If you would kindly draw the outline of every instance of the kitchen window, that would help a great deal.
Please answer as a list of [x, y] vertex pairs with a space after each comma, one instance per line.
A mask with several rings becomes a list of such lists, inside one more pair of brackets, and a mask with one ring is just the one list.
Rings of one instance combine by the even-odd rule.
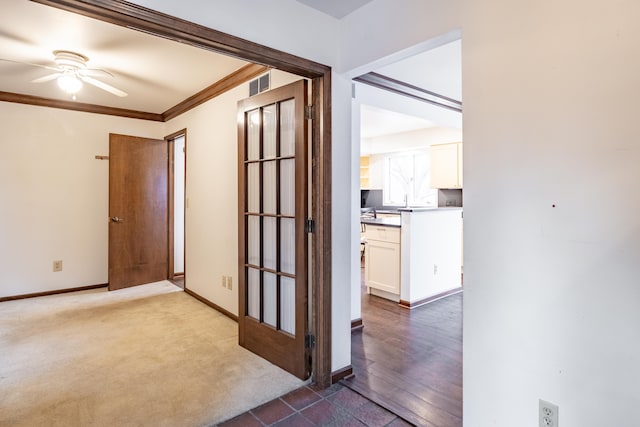
[[384, 204], [392, 206], [437, 206], [437, 190], [430, 188], [430, 170], [429, 153], [426, 151], [423, 152], [403, 153], [397, 153], [386, 156], [384, 164], [384, 180], [383, 184]]

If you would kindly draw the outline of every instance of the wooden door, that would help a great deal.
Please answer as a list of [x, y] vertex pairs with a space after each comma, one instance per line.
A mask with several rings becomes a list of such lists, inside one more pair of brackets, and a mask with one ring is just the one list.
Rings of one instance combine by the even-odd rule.
[[307, 81], [301, 81], [260, 94], [239, 102], [238, 114], [239, 196], [239, 344], [304, 380], [310, 375], [310, 353], [305, 346], [305, 338], [308, 330], [307, 237], [305, 226], [307, 214], [307, 122], [304, 115], [307, 102]]
[[153, 139], [114, 134], [110, 134], [109, 171], [109, 291], [166, 279], [168, 272], [168, 147], [166, 141]]

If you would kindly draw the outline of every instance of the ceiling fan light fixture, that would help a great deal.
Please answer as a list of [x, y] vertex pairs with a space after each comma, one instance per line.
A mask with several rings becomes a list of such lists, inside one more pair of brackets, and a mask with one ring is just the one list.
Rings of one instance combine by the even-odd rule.
[[60, 50], [54, 50], [53, 53], [55, 57], [54, 61], [55, 61], [57, 65], [63, 68], [70, 69], [86, 69], [86, 62], [90, 59], [86, 56], [75, 52], [70, 51]]
[[69, 94], [75, 94], [80, 91], [83, 85], [82, 81], [78, 77], [73, 74], [66, 73], [57, 78], [57, 82], [58, 86], [65, 92]]
[[22, 63], [26, 65], [48, 69], [56, 72], [35, 79], [30, 82], [35, 83], [42, 83], [56, 80], [59, 88], [67, 94], [72, 95], [72, 100], [76, 99], [75, 94], [79, 92], [83, 87], [85, 83], [112, 94], [119, 97], [126, 97], [127, 93], [101, 80], [91, 77], [101, 75], [111, 77], [115, 76], [107, 70], [96, 68], [88, 68], [86, 63], [89, 57], [70, 51], [53, 50], [55, 66], [48, 66], [0, 58], [0, 61], [5, 61]]

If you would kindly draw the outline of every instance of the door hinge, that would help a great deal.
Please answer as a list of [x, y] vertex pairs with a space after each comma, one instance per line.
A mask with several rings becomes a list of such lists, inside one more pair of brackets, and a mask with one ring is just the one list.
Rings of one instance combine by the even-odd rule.
[[305, 223], [305, 232], [308, 233], [314, 233], [315, 229], [315, 223], [313, 219], [309, 218], [308, 218]]
[[308, 120], [312, 120], [314, 115], [314, 110], [313, 105], [306, 105], [305, 108], [305, 119]]
[[315, 336], [313, 335], [308, 334], [306, 335], [305, 336], [305, 348], [307, 348], [309, 349], [314, 347], [315, 345]]

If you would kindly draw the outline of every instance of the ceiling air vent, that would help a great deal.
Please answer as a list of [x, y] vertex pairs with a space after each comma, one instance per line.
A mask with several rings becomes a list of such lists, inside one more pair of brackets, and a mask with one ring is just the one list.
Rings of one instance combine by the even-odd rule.
[[250, 92], [249, 96], [252, 96], [262, 92], [268, 90], [270, 85], [270, 74], [268, 73], [256, 79], [251, 81], [249, 86]]

